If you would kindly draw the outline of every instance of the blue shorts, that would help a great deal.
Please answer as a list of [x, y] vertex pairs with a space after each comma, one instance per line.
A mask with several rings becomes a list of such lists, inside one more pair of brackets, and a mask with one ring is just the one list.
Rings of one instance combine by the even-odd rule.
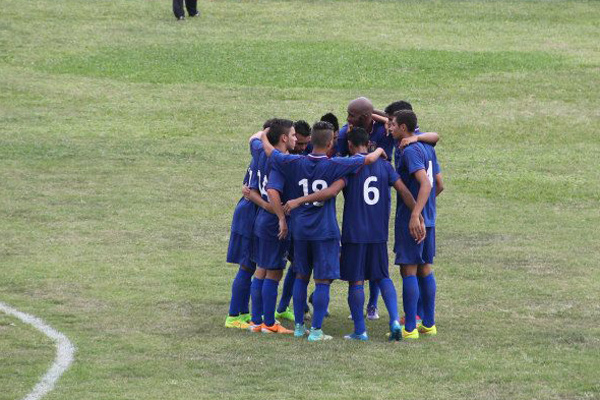
[[252, 259], [258, 267], [270, 270], [277, 270], [284, 269], [287, 263], [287, 255], [290, 243], [289, 239], [281, 241], [276, 239], [275, 240], [263, 238], [254, 235]]
[[241, 265], [254, 271], [255, 267], [255, 263], [252, 260], [252, 239], [235, 232], [231, 232], [227, 255], [227, 262]]
[[426, 238], [421, 244], [417, 244], [410, 234], [407, 226], [406, 228], [397, 230], [397, 235], [394, 250], [396, 254], [395, 260], [395, 264], [399, 265], [404, 264], [433, 264], [435, 253], [435, 227], [426, 227]]
[[380, 243], [342, 243], [340, 265], [340, 271], [341, 279], [345, 281], [352, 282], [368, 280], [377, 281], [389, 277], [389, 265], [387, 243], [383, 242]]
[[302, 240], [294, 240], [294, 269], [297, 274], [308, 276], [314, 271], [313, 279], [340, 279], [340, 265], [339, 261], [340, 253], [340, 246], [338, 238], [318, 241]]

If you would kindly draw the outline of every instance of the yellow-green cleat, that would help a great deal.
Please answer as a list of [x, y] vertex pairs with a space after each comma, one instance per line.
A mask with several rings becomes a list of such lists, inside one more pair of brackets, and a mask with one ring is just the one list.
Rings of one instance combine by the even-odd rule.
[[250, 324], [252, 316], [251, 317], [251, 313], [246, 313], [244, 314], [240, 314], [239, 316], [240, 320], [248, 324]]
[[419, 332], [416, 328], [413, 330], [409, 332], [406, 331], [404, 327], [402, 327], [402, 339], [418, 339], [419, 337]]
[[437, 329], [435, 325], [434, 325], [431, 327], [427, 327], [424, 325], [422, 325], [418, 327], [418, 330], [421, 335], [428, 336], [433, 336], [437, 335]]
[[228, 316], [226, 319], [225, 323], [225, 327], [227, 328], [248, 329], [249, 325], [240, 318], [240, 316]]
[[287, 306], [286, 310], [280, 313], [281, 312], [276, 312], [275, 314], [275, 318], [278, 319], [283, 319], [288, 320], [294, 322], [295, 320], [294, 314], [292, 310], [288, 307]]

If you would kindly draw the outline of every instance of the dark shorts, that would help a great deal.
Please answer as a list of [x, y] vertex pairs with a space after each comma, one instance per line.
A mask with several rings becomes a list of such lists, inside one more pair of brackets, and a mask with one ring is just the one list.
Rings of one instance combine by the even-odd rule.
[[388, 250], [386, 241], [381, 243], [343, 243], [341, 249], [340, 269], [341, 279], [350, 282], [369, 280], [376, 281], [389, 277], [389, 269]]
[[290, 243], [289, 239], [284, 241], [267, 239], [255, 236], [253, 242], [253, 247], [252, 258], [258, 267], [270, 270], [277, 270], [284, 269], [287, 263], [287, 255]]
[[297, 274], [308, 276], [313, 272], [313, 279], [340, 279], [340, 265], [339, 261], [340, 253], [340, 246], [338, 238], [319, 241], [294, 240], [294, 269]]
[[421, 244], [417, 244], [410, 234], [407, 226], [406, 229], [402, 229], [398, 230], [394, 250], [396, 254], [395, 260], [395, 264], [433, 264], [435, 253], [435, 227], [430, 227], [426, 228], [426, 238]]
[[252, 260], [252, 244], [253, 240], [238, 233], [231, 232], [227, 255], [227, 262], [241, 265], [252, 270], [255, 270], [255, 264]]

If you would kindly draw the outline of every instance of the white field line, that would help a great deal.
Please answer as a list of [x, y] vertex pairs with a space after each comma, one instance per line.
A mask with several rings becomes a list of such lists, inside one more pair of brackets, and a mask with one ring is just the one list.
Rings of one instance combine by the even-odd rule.
[[31, 325], [48, 337], [54, 341], [57, 349], [56, 357], [51, 367], [33, 389], [23, 400], [38, 400], [51, 391], [52, 391], [56, 382], [73, 361], [74, 357], [75, 347], [66, 336], [48, 325], [40, 319], [36, 317], [19, 311], [0, 301], [0, 311], [13, 316], [25, 323]]

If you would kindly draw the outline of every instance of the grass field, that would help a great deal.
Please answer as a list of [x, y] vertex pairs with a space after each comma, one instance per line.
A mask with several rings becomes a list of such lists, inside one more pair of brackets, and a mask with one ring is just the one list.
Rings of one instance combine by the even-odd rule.
[[[205, 399], [254, 397], [262, 399], [383, 399], [391, 398], [464, 399], [600, 399], [600, 173], [600, 2], [575, 2], [213, 1], [200, 3], [203, 17], [176, 23], [168, 1], [1, 0], [0, 29], [0, 301], [39, 317], [69, 337], [78, 348], [74, 362], [47, 399]], [[257, 336], [223, 328], [235, 266], [224, 263], [231, 219], [248, 159], [246, 138], [271, 116], [313, 121], [328, 110], [343, 118], [348, 100], [365, 94], [380, 108], [397, 99], [410, 100], [419, 116], [422, 129], [438, 131], [442, 138], [437, 150], [447, 187], [438, 204], [438, 338], [391, 345], [385, 341], [386, 317], [368, 325], [372, 343], [346, 343], [340, 337], [350, 331], [344, 283], [334, 284], [327, 332], [336, 336], [332, 343], [311, 345], [290, 338]], [[3, 314], [0, 318], [0, 400], [19, 399], [28, 393], [54, 359], [53, 343], [29, 326]]]

